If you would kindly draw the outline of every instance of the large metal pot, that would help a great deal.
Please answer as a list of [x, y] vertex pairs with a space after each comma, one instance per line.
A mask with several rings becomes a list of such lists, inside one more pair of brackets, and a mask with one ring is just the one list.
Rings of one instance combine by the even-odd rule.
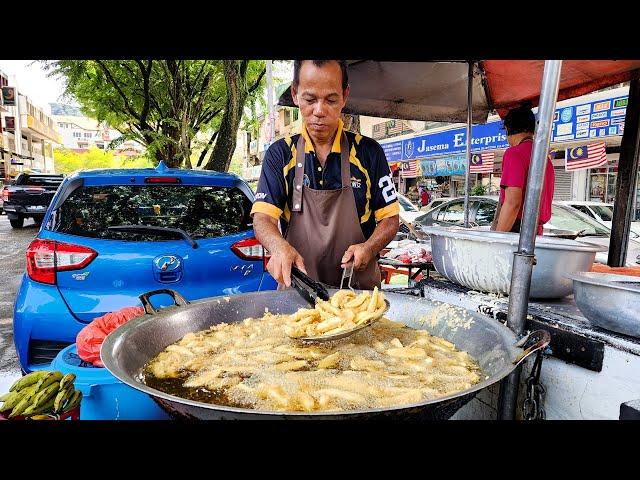
[[[267, 307], [271, 313], [294, 313], [299, 307], [308, 306], [294, 290], [263, 292], [237, 295], [229, 297], [217, 297], [188, 304], [174, 292], [163, 290], [171, 293], [182, 306], [165, 308], [156, 313], [148, 304], [148, 294], [141, 296], [146, 309], [154, 314], [142, 316], [127, 322], [109, 335], [101, 347], [101, 357], [104, 365], [114, 376], [132, 387], [149, 394], [166, 410], [174, 416], [201, 419], [339, 419], [343, 418], [398, 417], [445, 419], [451, 416], [480, 390], [504, 378], [528, 355], [548, 344], [550, 335], [544, 331], [532, 333], [530, 340], [536, 343], [524, 351], [516, 345], [517, 341], [512, 331], [498, 322], [477, 313], [465, 310], [443, 315], [432, 325], [419, 322], [440, 304], [429, 300], [393, 293], [386, 295], [391, 305], [387, 317], [415, 328], [425, 329], [454, 343], [459, 348], [468, 352], [477, 360], [486, 379], [471, 388], [453, 395], [425, 402], [394, 408], [312, 413], [263, 411], [217, 405], [184, 399], [149, 387], [142, 383], [139, 376], [143, 365], [165, 348], [190, 332], [200, 331], [220, 322], [237, 322], [249, 317], [260, 317]], [[459, 318], [461, 312], [472, 320], [468, 326]]]
[[[455, 227], [423, 227], [423, 231], [430, 234], [433, 260], [436, 270], [451, 281], [460, 285], [479, 291], [509, 295], [510, 291], [513, 257], [518, 248], [519, 234], [513, 233], [473, 230]], [[591, 270], [597, 252], [606, 251], [606, 247], [579, 241], [537, 236], [535, 252], [536, 263], [533, 269], [530, 293], [530, 298], [560, 298], [572, 294], [572, 282], [564, 275]]]
[[605, 329], [640, 338], [640, 277], [592, 272], [584, 272], [567, 276], [573, 280], [574, 296], [576, 304], [585, 317], [594, 324]]

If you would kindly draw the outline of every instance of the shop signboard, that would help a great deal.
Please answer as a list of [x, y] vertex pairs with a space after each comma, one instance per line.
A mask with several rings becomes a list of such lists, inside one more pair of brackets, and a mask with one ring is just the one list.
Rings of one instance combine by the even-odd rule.
[[5, 86], [1, 87], [2, 93], [2, 104], [6, 106], [14, 106], [16, 103], [15, 91], [15, 87]]
[[628, 103], [628, 96], [620, 96], [577, 105], [559, 108], [560, 115], [554, 118], [552, 141], [568, 141], [583, 138], [594, 138], [608, 136], [623, 135], [624, 121], [626, 113], [626, 107]]
[[435, 159], [423, 160], [421, 162], [422, 175], [426, 177], [431, 177], [457, 175], [464, 175], [466, 171], [466, 155], [454, 155]]
[[[582, 138], [594, 138], [608, 136], [622, 135], [623, 133], [628, 96], [620, 96], [577, 105], [561, 107], [555, 110], [551, 142], [571, 141]], [[420, 135], [410, 138], [381, 143], [388, 162], [393, 162], [461, 154], [466, 152], [466, 126], [453, 129]], [[508, 145], [501, 121], [497, 120], [483, 125], [472, 125], [471, 151], [475, 153], [487, 150], [506, 149]]]

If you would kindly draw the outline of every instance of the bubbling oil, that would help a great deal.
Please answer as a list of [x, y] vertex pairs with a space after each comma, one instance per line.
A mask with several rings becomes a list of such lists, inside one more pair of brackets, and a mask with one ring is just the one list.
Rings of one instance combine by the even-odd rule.
[[304, 344], [287, 336], [284, 329], [291, 316], [267, 314], [257, 319], [249, 318], [237, 323], [216, 325], [206, 330], [189, 334], [167, 348], [143, 367], [142, 378], [145, 384], [160, 391], [188, 399], [219, 405], [267, 411], [342, 411], [379, 408], [388, 408], [420, 403], [466, 390], [480, 381], [481, 373], [477, 361], [446, 340], [384, 318], [371, 327], [344, 339], [322, 344]]

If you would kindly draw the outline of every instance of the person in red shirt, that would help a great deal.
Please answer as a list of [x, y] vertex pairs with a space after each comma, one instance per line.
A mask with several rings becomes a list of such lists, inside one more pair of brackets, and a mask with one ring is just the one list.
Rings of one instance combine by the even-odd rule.
[[[510, 146], [505, 152], [503, 157], [502, 174], [500, 185], [501, 189], [496, 219], [492, 228], [498, 231], [519, 233], [522, 219], [527, 180], [531, 161], [534, 134], [536, 121], [529, 105], [523, 105], [508, 112], [503, 121], [504, 127], [507, 133], [507, 140]], [[537, 235], [543, 235], [543, 226], [551, 217], [551, 211], [555, 180], [553, 166], [549, 155], [547, 162], [541, 196]]]
[[421, 195], [421, 206], [425, 206], [428, 205], [430, 199], [428, 198], [430, 197], [429, 193], [426, 188], [423, 188]]

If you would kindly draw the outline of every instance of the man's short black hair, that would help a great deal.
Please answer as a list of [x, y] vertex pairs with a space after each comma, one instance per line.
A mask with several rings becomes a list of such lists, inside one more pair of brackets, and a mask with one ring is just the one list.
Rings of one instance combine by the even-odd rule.
[[534, 133], [536, 124], [535, 116], [532, 111], [530, 103], [526, 103], [510, 110], [504, 118], [503, 123], [503, 128], [507, 131], [507, 135], [512, 135], [525, 132], [530, 133]]
[[[345, 60], [310, 60], [318, 67], [322, 67], [323, 65], [332, 61], [338, 62], [341, 70], [342, 76], [342, 87], [344, 92], [348, 86], [348, 81], [347, 64]], [[297, 88], [299, 81], [300, 70], [302, 65], [305, 60], [294, 60], [294, 70], [293, 85]]]

